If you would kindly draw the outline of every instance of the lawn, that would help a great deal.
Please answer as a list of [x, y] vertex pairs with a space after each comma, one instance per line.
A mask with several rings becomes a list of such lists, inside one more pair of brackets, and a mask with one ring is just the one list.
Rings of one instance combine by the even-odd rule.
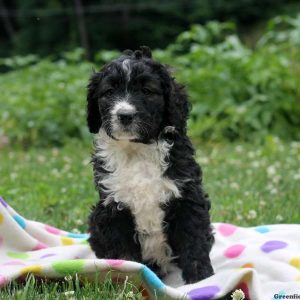
[[[300, 143], [294, 142], [287, 143], [275, 138], [269, 138], [263, 146], [252, 144], [214, 144], [204, 145], [198, 142], [196, 158], [202, 167], [204, 175], [204, 185], [210, 196], [212, 203], [212, 222], [228, 222], [243, 226], [251, 226], [276, 223], [299, 223], [300, 217], [299, 205], [300, 191]], [[87, 228], [86, 222], [89, 211], [89, 207], [97, 201], [97, 194], [94, 189], [91, 166], [89, 162], [92, 146], [74, 139], [62, 148], [32, 148], [26, 151], [8, 148], [1, 149], [0, 156], [0, 195], [25, 218], [42, 221], [72, 232], [84, 232]], [[72, 297], [80, 298], [87, 297], [91, 299], [99, 297], [99, 291], [120, 294], [119, 299], [140, 299], [140, 295], [134, 292], [134, 288], [126, 287], [126, 293], [121, 293], [123, 287], [115, 287], [108, 283], [103, 286], [88, 285], [75, 295], [65, 295], [65, 291], [76, 291], [76, 282], [66, 283], [61, 285], [51, 284], [36, 288], [32, 279], [21, 291], [12, 287], [0, 295], [0, 299], [27, 299], [48, 294], [47, 299], [56, 299], [59, 291], [62, 299]], [[112, 299], [110, 295], [106, 298], [103, 293], [101, 299]]]

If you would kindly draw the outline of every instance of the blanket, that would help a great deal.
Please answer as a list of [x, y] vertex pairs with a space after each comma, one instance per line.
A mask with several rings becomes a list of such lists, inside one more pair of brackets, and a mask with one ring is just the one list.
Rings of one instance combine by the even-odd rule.
[[26, 219], [19, 214], [0, 197], [0, 287], [4, 287], [13, 280], [26, 277], [30, 273], [38, 277], [55, 278], [61, 278], [67, 275], [85, 274], [92, 278], [98, 272], [102, 280], [109, 271], [118, 279], [122, 278], [130, 281], [142, 291], [146, 298], [151, 299], [216, 299], [232, 291], [239, 290], [232, 296], [241, 299], [244, 294], [246, 299], [263, 300], [281, 299], [290, 295], [299, 298], [284, 298], [286, 299], [300, 299], [300, 226], [291, 224], [268, 225], [246, 228], [224, 223], [214, 223], [216, 241], [211, 253], [211, 260], [216, 274], [209, 278], [193, 284], [183, 284], [179, 270], [175, 270], [163, 282], [146, 266], [137, 262], [112, 259], [97, 259], [87, 243], [88, 234], [80, 234], [68, 232], [46, 224]]

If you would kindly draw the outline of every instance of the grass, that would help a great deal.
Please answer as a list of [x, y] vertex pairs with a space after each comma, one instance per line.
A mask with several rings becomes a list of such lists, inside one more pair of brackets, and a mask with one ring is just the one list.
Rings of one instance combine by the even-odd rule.
[[[209, 192], [212, 203], [212, 221], [233, 223], [240, 226], [252, 226], [276, 223], [297, 223], [300, 219], [300, 212], [297, 208], [300, 196], [300, 143], [295, 142], [287, 143], [271, 137], [263, 146], [248, 144], [231, 144], [199, 145], [196, 156], [203, 169], [205, 189]], [[76, 232], [82, 232], [87, 229], [86, 222], [90, 206], [97, 201], [97, 194], [94, 189], [91, 165], [89, 163], [92, 146], [83, 144], [79, 141], [72, 141], [62, 148], [30, 149], [26, 152], [21, 150], [5, 148], [0, 151], [0, 194], [18, 212], [26, 218], [48, 223], [66, 230]], [[79, 292], [69, 285], [58, 286], [53, 283], [38, 288], [32, 278], [25, 286], [11, 286], [1, 293], [0, 299], [22, 299], [37, 298], [42, 299], [43, 295], [49, 299], [58, 293], [59, 288], [63, 297], [67, 297], [63, 292], [74, 291], [76, 299], [89, 299], [98, 298], [100, 289], [103, 294], [102, 299], [112, 299], [112, 284], [108, 288], [106, 283], [99, 286], [88, 284]], [[122, 295], [113, 299], [142, 299], [138, 293], [129, 293], [135, 289], [129, 287], [128, 292], [121, 294], [123, 287], [115, 287], [114, 295]], [[105, 291], [110, 295], [106, 298]]]
[[49, 282], [37, 281], [32, 274], [27, 279], [25, 285], [21, 285], [14, 282], [4, 289], [4, 290], [0, 295], [0, 300], [13, 299], [17, 300], [34, 299], [60, 300], [75, 299], [93, 299], [97, 300], [102, 299], [113, 300], [142, 300], [144, 299], [141, 293], [133, 285], [128, 282], [119, 285], [113, 284], [109, 278], [103, 282], [98, 281], [94, 284], [89, 281], [83, 281], [76, 277], [73, 281], [70, 277], [65, 280], [53, 282]]

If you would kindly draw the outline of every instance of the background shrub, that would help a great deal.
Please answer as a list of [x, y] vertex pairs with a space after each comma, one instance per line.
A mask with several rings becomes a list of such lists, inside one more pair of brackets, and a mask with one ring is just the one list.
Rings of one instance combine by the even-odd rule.
[[300, 139], [300, 93], [298, 87], [300, 83], [300, 50], [299, 46], [300, 16], [296, 18], [284, 17], [278, 17], [271, 21], [267, 32], [262, 37], [255, 48], [251, 49], [242, 44], [236, 34], [231, 30], [235, 27], [229, 23], [209, 22], [206, 26], [194, 25], [190, 31], [180, 34], [175, 43], [167, 48], [166, 53], [161, 52], [161, 57], [171, 63], [175, 63], [179, 79], [188, 85], [193, 106], [192, 115], [190, 124], [191, 135], [203, 138], [224, 139], [262, 140], [269, 134], [276, 135], [284, 139]]
[[[286, 17], [277, 17], [269, 23], [267, 31], [261, 38], [254, 49], [245, 46], [237, 36], [234, 24], [230, 23], [209, 22], [205, 25], [193, 25], [190, 30], [179, 35], [175, 42], [163, 50], [155, 50], [154, 55], [157, 59], [174, 67], [176, 78], [187, 85], [193, 107], [189, 124], [190, 134], [193, 138], [218, 141], [231, 140], [263, 141], [270, 135], [278, 136], [283, 139], [294, 140], [300, 138], [300, 60], [300, 16], [294, 18]], [[119, 55], [118, 51], [102, 51], [96, 54], [96, 65], [83, 61], [83, 51], [78, 49], [74, 51], [62, 54], [59, 60], [54, 61], [49, 58], [40, 60], [35, 56], [1, 59], [0, 67], [8, 72], [1, 75], [0, 86], [0, 135], [13, 143], [25, 145], [62, 145], [69, 137], [84, 138], [89, 136], [85, 123], [85, 104], [86, 84], [94, 66], [97, 69], [106, 62]]]
[[90, 63], [71, 64], [63, 60], [54, 63], [46, 59], [32, 66], [11, 72], [1, 76], [0, 114], [0, 135], [8, 136], [11, 142], [19, 144], [28, 145], [34, 144], [44, 146], [52, 144], [56, 145], [60, 145], [64, 143], [67, 137], [83, 137], [87, 133], [84, 125], [85, 111], [84, 107], [85, 89], [89, 75], [92, 71], [92, 67]]
[[135, 48], [145, 43], [153, 48], [158, 46], [165, 47], [172, 42], [177, 35], [183, 31], [188, 29], [191, 24], [198, 23], [203, 24], [210, 20], [232, 20], [238, 24], [239, 32], [243, 33], [261, 22], [286, 11], [292, 14], [296, 11], [299, 11], [300, 5], [298, 0], [170, 0], [157, 0], [80, 0], [83, 13], [84, 33], [86, 42], [83, 42], [79, 29], [79, 19], [76, 10], [76, 1], [54, 0], [50, 1], [30, 0], [2, 0], [0, 6], [7, 24], [0, 27], [0, 56], [9, 56], [13, 54], [24, 55], [35, 53], [42, 56], [53, 55], [81, 46], [87, 50], [87, 56], [91, 58], [99, 49], [116, 49]]

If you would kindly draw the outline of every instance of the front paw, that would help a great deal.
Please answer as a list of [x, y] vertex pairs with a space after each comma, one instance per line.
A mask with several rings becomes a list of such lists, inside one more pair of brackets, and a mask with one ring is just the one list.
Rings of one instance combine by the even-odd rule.
[[177, 131], [175, 127], [173, 126], [168, 126], [164, 127], [159, 136], [159, 139], [162, 140], [173, 141], [178, 132]]
[[214, 273], [213, 269], [210, 263], [205, 263], [198, 261], [194, 261], [189, 263], [184, 267], [182, 272], [182, 276], [186, 283], [189, 284], [197, 282], [207, 278], [213, 275]]
[[172, 133], [172, 134], [176, 133], [176, 128], [173, 126], [166, 126], [165, 128], [164, 126], [163, 133], [167, 134], [168, 133]]

